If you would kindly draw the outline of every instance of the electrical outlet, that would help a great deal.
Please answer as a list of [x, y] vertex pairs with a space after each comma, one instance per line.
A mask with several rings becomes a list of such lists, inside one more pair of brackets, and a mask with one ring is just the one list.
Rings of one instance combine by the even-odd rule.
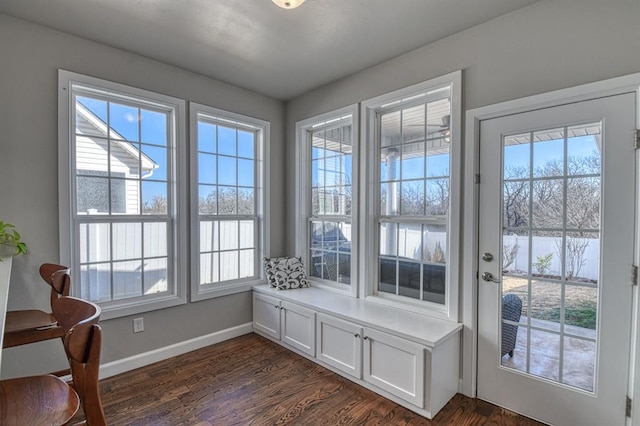
[[144, 330], [144, 322], [142, 317], [138, 318], [133, 319], [133, 332], [136, 333], [143, 332]]

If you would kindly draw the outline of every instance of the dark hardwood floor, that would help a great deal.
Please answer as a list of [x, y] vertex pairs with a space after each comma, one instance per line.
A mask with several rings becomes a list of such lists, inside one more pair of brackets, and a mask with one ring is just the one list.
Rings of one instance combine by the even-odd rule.
[[[305, 425], [539, 425], [539, 423], [490, 404], [460, 395], [455, 396], [432, 421], [418, 415], [256, 334], [250, 334], [100, 381], [103, 406], [110, 425]], [[83, 418], [80, 413], [75, 420]]]

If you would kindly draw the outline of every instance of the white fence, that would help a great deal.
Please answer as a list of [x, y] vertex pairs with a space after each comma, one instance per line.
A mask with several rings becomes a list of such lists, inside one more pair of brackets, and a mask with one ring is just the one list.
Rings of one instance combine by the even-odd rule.
[[[562, 266], [562, 257], [561, 253], [562, 245], [562, 239], [558, 237], [532, 237], [531, 248], [531, 273], [535, 274], [539, 272], [535, 265], [539, 257], [543, 258], [551, 253], [552, 257], [549, 266], [545, 273], [547, 275], [554, 275], [561, 276]], [[576, 277], [593, 280], [599, 280], [600, 254], [600, 243], [599, 239], [586, 238], [576, 238], [577, 241], [582, 242], [586, 245], [582, 257], [583, 261], [579, 268], [575, 268], [579, 272], [572, 274]], [[510, 247], [518, 246], [518, 250], [514, 260], [506, 269], [512, 272], [520, 271], [525, 273], [529, 271], [529, 252], [530, 248], [528, 236], [507, 235], [503, 236], [503, 247], [506, 253]]]

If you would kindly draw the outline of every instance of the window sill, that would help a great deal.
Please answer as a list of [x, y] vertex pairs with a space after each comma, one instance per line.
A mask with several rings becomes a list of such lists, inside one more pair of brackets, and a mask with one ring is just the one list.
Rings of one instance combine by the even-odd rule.
[[437, 304], [432, 302], [420, 301], [409, 299], [401, 296], [376, 294], [367, 296], [364, 299], [370, 302], [395, 308], [401, 310], [446, 320], [457, 322], [457, 318], [451, 318], [446, 306]]
[[102, 320], [108, 320], [138, 314], [185, 304], [187, 304], [186, 297], [182, 296], [171, 295], [160, 298], [131, 301], [123, 300], [103, 305], [98, 303], [102, 310], [101, 317]]
[[224, 283], [205, 286], [199, 286], [193, 290], [190, 299], [191, 302], [195, 302], [220, 297], [245, 292], [251, 291], [254, 286], [264, 284], [266, 283], [263, 279], [254, 279], [256, 280], [238, 281], [230, 283]]

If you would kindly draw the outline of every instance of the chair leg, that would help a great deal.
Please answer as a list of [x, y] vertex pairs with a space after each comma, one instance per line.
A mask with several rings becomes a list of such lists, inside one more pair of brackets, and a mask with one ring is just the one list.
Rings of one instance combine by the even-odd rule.
[[511, 350], [512, 351], [508, 352], [510, 358], [511, 357], [512, 359], [513, 355], [513, 352], [515, 351]]

